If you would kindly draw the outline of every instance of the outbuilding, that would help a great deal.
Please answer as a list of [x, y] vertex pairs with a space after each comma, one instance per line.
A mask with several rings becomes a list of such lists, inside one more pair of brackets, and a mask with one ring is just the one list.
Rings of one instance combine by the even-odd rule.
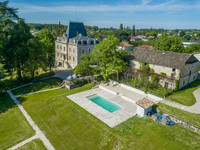
[[136, 102], [137, 106], [137, 116], [138, 114], [141, 118], [142, 117], [146, 115], [150, 112], [152, 111], [152, 107], [155, 103], [152, 101], [146, 98], [144, 98]]

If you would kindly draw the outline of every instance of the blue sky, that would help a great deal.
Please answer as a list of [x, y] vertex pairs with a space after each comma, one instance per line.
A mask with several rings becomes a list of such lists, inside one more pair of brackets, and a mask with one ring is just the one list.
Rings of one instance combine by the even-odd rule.
[[83, 21], [87, 25], [96, 25], [100, 27], [112, 27], [119, 28], [120, 23], [123, 23], [124, 26], [129, 26], [136, 25], [136, 28], [154, 28], [177, 29], [191, 29], [193, 28], [200, 29], [200, 0], [10, 0], [9, 5], [16, 8], [19, 8], [19, 16], [25, 19], [29, 23], [58, 23], [60, 20], [62, 24], [66, 24], [70, 21], [76, 21], [76, 9], [77, 11], [77, 21]]

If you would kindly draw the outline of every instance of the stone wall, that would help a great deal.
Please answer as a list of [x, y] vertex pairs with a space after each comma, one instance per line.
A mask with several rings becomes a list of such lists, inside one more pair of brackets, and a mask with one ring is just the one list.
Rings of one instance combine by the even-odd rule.
[[192, 124], [182, 120], [172, 115], [165, 112], [163, 112], [163, 116], [164, 115], [168, 116], [170, 120], [188, 129], [199, 134], [200, 134], [200, 128], [199, 128], [196, 126]]

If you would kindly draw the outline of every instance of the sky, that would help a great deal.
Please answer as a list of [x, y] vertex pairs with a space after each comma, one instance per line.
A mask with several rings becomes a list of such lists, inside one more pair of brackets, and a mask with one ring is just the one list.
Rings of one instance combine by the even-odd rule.
[[9, 0], [9, 6], [19, 9], [18, 13], [20, 17], [25, 19], [27, 23], [42, 23], [57, 24], [60, 20], [61, 24], [67, 25], [69, 21], [75, 21], [84, 22], [85, 25], [104, 27], [108, 28], [110, 27], [119, 28], [120, 24], [131, 27], [135, 24], [136, 29], [147, 28], [151, 28], [178, 29], [200, 29], [200, 0]]

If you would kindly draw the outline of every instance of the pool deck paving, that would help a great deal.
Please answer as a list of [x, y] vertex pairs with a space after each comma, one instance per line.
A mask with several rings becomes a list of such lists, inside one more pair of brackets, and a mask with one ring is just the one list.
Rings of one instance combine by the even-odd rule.
[[[67, 96], [67, 97], [80, 106], [85, 109], [99, 119], [108, 125], [108, 126], [113, 127], [119, 124], [136, 115], [137, 106], [133, 103], [126, 100], [125, 100], [118, 95], [115, 95], [102, 89], [98, 88], [94, 89], [93, 89], [75, 94]], [[122, 108], [112, 113], [106, 110], [100, 106], [89, 100], [87, 97], [93, 95], [93, 94], [97, 94], [102, 97], [122, 107]]]
[[[119, 124], [136, 115], [137, 110], [137, 106], [135, 103], [139, 100], [143, 99], [147, 95], [137, 93], [126, 89], [127, 88], [120, 87], [120, 85], [114, 85], [110, 83], [109, 84], [105, 83], [107, 84], [100, 84], [99, 87], [89, 90], [71, 95], [67, 96], [67, 97], [80, 106], [85, 109], [99, 119], [108, 125], [108, 126], [113, 127]], [[116, 111], [112, 112], [112, 113], [103, 108], [95, 103], [91, 101], [86, 97], [96, 94], [118, 105], [122, 107], [122, 108]], [[148, 98], [156, 103], [159, 101], [151, 98]]]

